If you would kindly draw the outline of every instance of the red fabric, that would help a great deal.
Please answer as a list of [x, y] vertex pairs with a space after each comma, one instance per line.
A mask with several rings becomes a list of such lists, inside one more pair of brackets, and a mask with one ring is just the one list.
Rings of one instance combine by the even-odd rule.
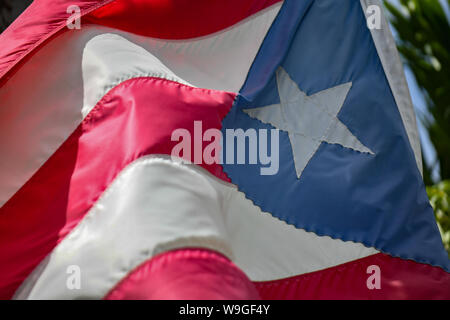
[[67, 7], [71, 5], [76, 5], [80, 7], [82, 16], [101, 6], [115, 0], [74, 0], [34, 0], [31, 4], [4, 32], [0, 34], [0, 80], [0, 87], [6, 79], [2, 77], [12, 69], [14, 65], [20, 61], [57, 32], [62, 30], [76, 32], [77, 30], [69, 30], [66, 26], [67, 19], [72, 15], [67, 12]]
[[[360, 300], [383, 299], [450, 299], [450, 275], [440, 268], [392, 257], [381, 253], [326, 269], [290, 278], [272, 281], [251, 283], [242, 272], [227, 259], [221, 255], [208, 250], [196, 249], [187, 249], [164, 253], [146, 262], [137, 268], [108, 293], [105, 299], [253, 299], [260, 297], [265, 300], [282, 299], [300, 300], [317, 299], [356, 299]], [[373, 272], [367, 272], [368, 267], [374, 265], [380, 267], [380, 289], [368, 289], [367, 281]]]
[[151, 37], [167, 39], [182, 39], [199, 37], [222, 30], [252, 15], [281, 0], [261, 0], [253, 1], [231, 0], [155, 0], [151, 1], [133, 0], [117, 0], [109, 5], [99, 9], [89, 15], [88, 20], [98, 24], [109, 26], [130, 32]]
[[184, 249], [163, 253], [144, 263], [127, 276], [106, 295], [104, 299], [113, 300], [136, 299], [157, 299], [190, 300], [194, 299], [209, 300], [230, 299], [234, 300], [245, 299], [259, 299], [259, 295], [254, 286], [241, 270], [229, 260], [223, 256], [215, 252], [203, 249]]
[[67, 10], [68, 6], [73, 5], [80, 7], [81, 13], [81, 28], [84, 23], [95, 23], [142, 35], [160, 38], [173, 39], [183, 39], [202, 36], [222, 30], [236, 23], [281, 0], [252, 0], [248, 1], [236, 0], [124, 0], [35, 0], [19, 18], [0, 35], [0, 87], [6, 79], [2, 77], [20, 61], [57, 32], [77, 32], [76, 29], [69, 30], [66, 26], [67, 20], [71, 15]]
[[[193, 128], [195, 120], [202, 120], [203, 132], [209, 128], [220, 129], [222, 120], [231, 107], [235, 97], [234, 93], [188, 87], [175, 82], [156, 78], [135, 78], [122, 83], [110, 91], [96, 106], [74, 132], [52, 156], [0, 210], [0, 294], [0, 298], [9, 298], [18, 286], [33, 269], [78, 223], [122, 169], [137, 158], [150, 154], [169, 154], [178, 141], [171, 141], [171, 134], [175, 129], [184, 128], [191, 132], [192, 140], [192, 150], [194, 150]], [[210, 173], [224, 180], [228, 180], [219, 164], [201, 164]]]
[[[174, 143], [170, 143], [170, 130], [184, 127], [191, 132], [193, 120], [203, 120], [203, 129], [220, 127], [221, 121], [231, 106], [235, 95], [230, 93], [190, 88], [163, 80], [146, 78], [129, 80], [111, 91], [52, 157], [38, 171], [0, 210], [0, 298], [9, 298], [29, 273], [81, 219], [118, 173], [130, 162], [143, 155], [153, 153], [169, 153]], [[36, 0], [0, 37], [0, 87], [7, 78], [3, 76], [20, 61], [57, 32], [78, 32], [65, 28], [68, 5], [79, 5], [83, 16], [81, 22], [94, 22], [149, 36], [164, 38], [186, 38], [203, 35], [223, 29], [277, 1], [204, 0], [191, 2], [170, 0], [153, 1], [135, 0], [77, 0]], [[380, 254], [325, 270], [288, 279], [256, 284], [262, 298], [293, 299], [417, 299], [450, 298], [449, 274], [439, 268], [387, 256]], [[366, 267], [373, 264], [381, 267], [381, 290], [368, 290]], [[219, 165], [203, 166], [221, 179], [226, 179]], [[151, 18], [156, 23], [149, 23], [149, 15], [143, 13], [151, 7]], [[188, 271], [185, 280], [195, 282]], [[421, 283], [427, 283], [426, 289]]]
[[[234, 98], [233, 94], [196, 89], [182, 89], [183, 95], [173, 89], [177, 84], [171, 84], [167, 97], [152, 86], [157, 80], [134, 80], [142, 83], [142, 91], [152, 92], [154, 96], [142, 94], [138, 102], [128, 98], [130, 88], [138, 87], [129, 82], [115, 89], [116, 95], [109, 95], [110, 99], [103, 100], [103, 107], [97, 107], [92, 116], [81, 124], [71, 136], [46, 163], [0, 210], [0, 298], [9, 298], [18, 286], [31, 271], [80, 220], [107, 186], [124, 166], [138, 157], [150, 153], [168, 153], [174, 143], [167, 143], [167, 133], [161, 134], [160, 128], [183, 128], [178, 118], [183, 117], [190, 126], [194, 120], [202, 120], [204, 131], [210, 127], [220, 128], [221, 120], [231, 106]], [[58, 32], [78, 32], [65, 27], [70, 13], [66, 12], [68, 5], [78, 5], [81, 10], [81, 24], [93, 22], [148, 35], [167, 37], [164, 32], [169, 30], [167, 22], [163, 33], [159, 34], [164, 19], [171, 19], [170, 24], [179, 23], [178, 28], [171, 28], [170, 32], [179, 31], [170, 38], [199, 36], [218, 31], [231, 25], [278, 1], [229, 1], [213, 0], [193, 2], [169, 0], [104, 0], [100, 1], [78, 0], [35, 0], [30, 6], [0, 37], [0, 86], [19, 69], [12, 67], [26, 62], [25, 57]], [[149, 101], [159, 101], [163, 112], [153, 117], [142, 113]], [[226, 179], [220, 166], [205, 166], [207, 170], [221, 178]], [[149, 23], [149, 15], [142, 13], [151, 8], [157, 22]], [[203, 19], [188, 18], [187, 11], [194, 15], [201, 15]], [[133, 136], [144, 133], [146, 142]], [[188, 98], [188, 91], [194, 92], [193, 96]], [[139, 113], [138, 121], [132, 116]], [[130, 141], [137, 142], [133, 146]]]
[[[262, 299], [446, 299], [450, 299], [450, 275], [441, 268], [393, 257], [380, 253], [361, 259], [353, 261], [331, 268], [290, 278], [273, 281], [255, 283]], [[367, 273], [367, 268], [373, 264], [380, 268], [380, 289], [368, 289], [367, 280], [373, 273]]]
[[[353, 261], [334, 267], [290, 278], [271, 281], [251, 283], [237, 267], [221, 255], [208, 250], [196, 249], [187, 249], [164, 253], [144, 263], [126, 277], [106, 295], [105, 299], [254, 299], [260, 297], [266, 300], [282, 299], [297, 300], [322, 299], [355, 299], [360, 300], [383, 299], [450, 299], [450, 275], [440, 268], [392, 257], [381, 253]], [[374, 265], [380, 267], [380, 289], [368, 289], [367, 281], [373, 272], [367, 272], [368, 267]]]

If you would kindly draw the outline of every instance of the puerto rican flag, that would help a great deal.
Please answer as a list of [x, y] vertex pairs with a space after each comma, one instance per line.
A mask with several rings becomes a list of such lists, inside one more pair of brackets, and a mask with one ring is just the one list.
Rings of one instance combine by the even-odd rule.
[[[369, 6], [382, 6], [379, 0], [98, 0], [36, 0], [0, 37], [0, 298], [35, 299], [450, 299], [450, 262], [442, 244], [422, 179], [420, 145], [412, 104], [392, 35], [383, 16], [380, 28], [367, 28], [366, 17]], [[212, 138], [204, 135], [212, 128], [225, 134], [230, 130], [278, 133], [279, 143], [265, 151], [272, 155], [279, 153], [278, 165], [271, 174], [260, 174], [268, 162], [196, 161], [183, 152], [183, 163], [170, 156], [179, 142], [172, 134], [179, 128], [192, 135], [191, 152], [205, 153]], [[232, 151], [221, 142], [224, 159]]]

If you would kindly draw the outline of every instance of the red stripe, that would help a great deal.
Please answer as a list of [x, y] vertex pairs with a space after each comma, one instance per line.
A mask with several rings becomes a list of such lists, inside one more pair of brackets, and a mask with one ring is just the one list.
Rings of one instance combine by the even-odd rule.
[[81, 23], [95, 23], [147, 36], [169, 39], [183, 39], [202, 36], [227, 28], [281, 0], [169, 0], [69, 0], [35, 0], [15, 22], [0, 35], [0, 87], [7, 79], [3, 76], [10, 71], [13, 67], [34, 50], [58, 32], [62, 31], [77, 32], [77, 29], [70, 30], [66, 27], [66, 23], [71, 14], [66, 12], [69, 5], [75, 5], [81, 8]]
[[232, 0], [159, 0], [148, 1], [138, 0], [117, 0], [113, 3], [97, 10], [88, 17], [89, 21], [146, 36], [167, 39], [183, 39], [199, 37], [225, 29], [281, 0], [260, 0], [254, 1]]
[[[393, 257], [380, 253], [331, 268], [290, 278], [273, 281], [254, 283], [263, 299], [450, 299], [450, 275], [441, 268]], [[374, 272], [367, 273], [367, 268], [373, 265], [378, 266], [380, 270], [380, 289], [368, 289], [367, 280]]]
[[[149, 260], [138, 267], [120, 282], [104, 299], [254, 299], [260, 297], [267, 300], [282, 299], [306, 300], [313, 299], [450, 299], [450, 275], [440, 268], [392, 257], [381, 253], [323, 270], [290, 278], [272, 281], [250, 283], [246, 276], [233, 264], [227, 259], [218, 254], [208, 250], [188, 249], [168, 252]], [[374, 272], [367, 269], [370, 266], [378, 266], [380, 271], [380, 289], [369, 289], [367, 282]], [[257, 289], [260, 295], [254, 294]]]
[[80, 0], [76, 1], [58, 0], [34, 0], [30, 5], [4, 32], [0, 34], [0, 68], [0, 88], [6, 80], [5, 75], [17, 64], [29, 54], [52, 36], [61, 30], [66, 31], [70, 30], [66, 26], [66, 22], [70, 14], [66, 12], [69, 5], [77, 5], [81, 11], [81, 17], [94, 10], [115, 0]]
[[233, 264], [230, 260], [215, 252], [203, 249], [184, 249], [167, 252], [157, 256], [138, 267], [126, 277], [106, 295], [105, 299], [112, 300], [139, 299], [139, 300], [160, 299], [183, 300], [209, 300], [230, 299], [234, 300], [243, 299], [259, 299], [259, 295], [254, 286], [242, 271]]
[[[231, 262], [219, 255], [221, 261], [216, 261], [212, 253], [204, 253], [193, 249], [168, 252], [152, 259], [135, 269], [130, 275], [126, 277], [107, 295], [105, 299], [202, 299], [213, 298], [237, 299], [247, 297], [251, 294], [255, 286], [260, 296], [264, 300], [285, 299], [305, 300], [312, 299], [450, 299], [450, 275], [440, 268], [392, 257], [381, 253], [353, 261], [334, 267], [290, 278], [264, 282], [255, 282], [253, 287], [247, 279]], [[380, 270], [380, 289], [368, 289], [367, 280], [373, 273], [367, 267], [376, 265]], [[222, 288], [223, 285], [224, 291], [215, 292], [216, 288]]]
[[[96, 106], [76, 130], [55, 153], [35, 174], [0, 210], [0, 298], [9, 298], [18, 286], [33, 269], [78, 223], [94, 203], [122, 169], [137, 158], [149, 154], [169, 154], [176, 143], [171, 141], [171, 135], [174, 129], [184, 128], [190, 131], [193, 137], [193, 124], [195, 120], [202, 120], [203, 130], [210, 128], [221, 129], [221, 122], [233, 103], [236, 94], [210, 90], [193, 88], [169, 81], [156, 78], [135, 78], [127, 81], [112, 89]], [[216, 164], [210, 165], [202, 164], [204, 168], [221, 179], [227, 180], [221, 166]]]

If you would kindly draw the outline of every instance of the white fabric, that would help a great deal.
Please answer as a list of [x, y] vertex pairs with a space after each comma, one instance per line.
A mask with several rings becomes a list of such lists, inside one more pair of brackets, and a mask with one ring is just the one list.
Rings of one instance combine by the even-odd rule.
[[86, 45], [83, 51], [82, 66], [82, 70], [84, 94], [84, 100], [82, 112], [84, 118], [102, 97], [111, 89], [121, 83], [129, 79], [140, 77], [156, 77], [173, 81], [192, 86], [189, 83], [178, 77], [157, 58], [145, 49], [116, 34], [106, 33], [97, 36], [91, 39]]
[[416, 160], [417, 166], [421, 174], [423, 170], [422, 165], [422, 159], [420, 142], [415, 113], [410, 95], [403, 68], [396, 46], [395, 42], [386, 19], [383, 13], [383, 5], [380, 0], [360, 0], [362, 8], [366, 14], [368, 6], [377, 5], [380, 9], [382, 16], [381, 23], [382, 21], [381, 29], [371, 29], [371, 34], [392, 92], [397, 105]]
[[[223, 203], [222, 195], [211, 185], [208, 179], [185, 166], [176, 164], [167, 160], [141, 158], [122, 171], [80, 223], [53, 251], [45, 263], [46, 265], [29, 295], [29, 299], [68, 299], [76, 297], [93, 298], [102, 298], [122, 278], [140, 264], [159, 252], [180, 247], [205, 247], [221, 252], [231, 258], [231, 250], [227, 244], [228, 237], [225, 227], [222, 207]], [[66, 283], [68, 276], [66, 272], [70, 265], [77, 265], [81, 272], [81, 288], [77, 290], [68, 290]]]
[[[231, 258], [253, 281], [274, 280], [323, 269], [377, 253], [374, 248], [367, 248], [360, 244], [323, 237], [298, 229], [263, 212], [232, 185], [219, 180], [200, 167], [172, 162], [167, 157], [159, 159], [149, 156], [131, 163], [110, 186], [78, 226], [55, 248], [51, 254], [29, 278], [17, 294], [15, 298], [44, 299], [51, 298], [66, 299], [81, 298], [101, 298], [121, 279], [138, 265], [156, 254], [176, 248], [187, 247], [204, 247], [219, 251]], [[72, 265], [80, 266], [81, 273], [81, 290], [70, 290], [66, 288], [67, 268]]]
[[272, 125], [278, 129], [288, 132], [293, 154], [297, 178], [300, 178], [303, 171], [318, 149], [322, 142], [339, 145], [362, 153], [374, 154], [371, 150], [360, 142], [356, 136], [336, 117], [344, 103], [352, 83], [345, 83], [319, 92], [308, 97], [290, 77], [283, 68], [279, 67], [276, 73], [277, 85], [280, 98], [279, 104], [243, 110], [251, 117]]
[[[96, 63], [100, 66], [110, 65], [116, 59], [112, 53], [108, 54], [98, 46], [88, 42], [93, 38], [104, 33], [114, 33], [147, 50], [149, 54], [134, 46], [130, 53], [132, 57], [141, 57], [136, 61], [131, 60], [126, 64], [131, 70], [141, 72], [152, 70], [153, 66], [143, 67], [142, 63], [147, 61], [163, 65], [179, 78], [198, 87], [238, 92], [244, 82], [249, 69], [270, 26], [282, 4], [278, 3], [223, 31], [203, 37], [186, 40], [161, 40], [136, 35], [101, 26], [85, 24], [75, 32], [64, 32], [56, 35], [43, 46], [36, 50], [20, 68], [0, 89], [0, 171], [0, 207], [39, 169], [76, 128], [83, 119], [82, 110], [85, 105], [85, 113], [106, 90], [118, 82], [118, 78], [124, 75], [124, 70], [119, 66], [110, 73], [108, 71], [103, 79], [87, 82], [95, 88], [83, 88], [82, 63], [86, 67]], [[85, 46], [87, 51], [84, 62], [82, 59]], [[123, 55], [117, 58], [122, 62], [127, 58]], [[93, 57], [107, 60], [89, 61]]]

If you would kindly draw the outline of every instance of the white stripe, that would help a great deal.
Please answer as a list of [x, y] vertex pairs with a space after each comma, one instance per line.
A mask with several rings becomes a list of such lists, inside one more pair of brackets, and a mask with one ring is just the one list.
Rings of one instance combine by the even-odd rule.
[[[222, 195], [211, 185], [208, 179], [185, 166], [165, 160], [146, 157], [139, 159], [127, 167], [108, 188], [101, 198], [78, 225], [53, 251], [45, 263], [46, 264], [29, 295], [28, 299], [68, 299], [77, 297], [90, 298], [101, 298], [124, 276], [150, 257], [167, 250], [182, 247], [205, 247], [221, 252], [231, 258], [231, 250], [226, 243], [229, 237], [226, 233], [222, 206], [223, 202]], [[66, 271], [70, 265], [79, 266], [81, 273], [81, 289], [72, 291], [65, 285], [68, 277]]]
[[[219, 251], [232, 258], [239, 267], [254, 281], [274, 280], [323, 269], [377, 253], [374, 248], [366, 248], [360, 244], [323, 237], [298, 229], [262, 212], [231, 185], [216, 178], [200, 167], [175, 163], [168, 159], [147, 157], [136, 161], [124, 170], [82, 221], [54, 250], [48, 258], [29, 278], [18, 292], [15, 298], [42, 299], [101, 298], [128, 273], [141, 263], [158, 253], [181, 247], [204, 247]], [[66, 271], [69, 265], [80, 266], [82, 278], [80, 290], [70, 290], [66, 287], [67, 275]]]
[[[119, 67], [117, 77], [108, 73], [106, 77], [108, 81], [101, 82], [103, 87], [99, 89], [97, 81], [88, 81], [88, 85], [94, 84], [94, 88], [83, 88], [82, 61], [83, 51], [87, 45], [87, 59], [93, 48], [89, 42], [92, 38], [105, 33], [114, 33], [147, 50], [151, 55], [144, 54], [142, 50], [135, 47], [130, 53], [132, 57], [142, 57], [137, 61], [130, 61], [126, 66], [140, 74], [149, 68], [142, 69], [142, 63], [153, 58], [159, 61], [176, 76], [197, 87], [238, 92], [244, 82], [249, 69], [270, 26], [282, 4], [278, 3], [225, 30], [214, 34], [196, 39], [177, 41], [160, 40], [136, 35], [101, 26], [85, 24], [75, 32], [65, 32], [58, 34], [33, 54], [0, 89], [0, 170], [0, 207], [38, 170], [75, 129], [82, 120], [82, 109], [88, 111], [100, 96], [123, 76], [123, 68]], [[98, 66], [115, 61], [112, 53], [99, 57], [108, 61], [98, 61]], [[124, 61], [124, 54], [121, 54], [120, 61]], [[84, 66], [96, 64], [91, 61]]]
[[210, 36], [182, 41], [172, 41], [141, 37], [126, 37], [153, 54], [178, 76], [197, 87], [234, 92], [238, 93], [244, 83], [252, 63], [272, 23], [282, 6], [282, 1], [261, 11], [230, 28]]
[[84, 100], [82, 112], [84, 118], [102, 97], [111, 89], [121, 83], [129, 79], [140, 77], [156, 77], [173, 81], [192, 86], [187, 82], [177, 76], [157, 58], [145, 49], [116, 34], [106, 33], [97, 36], [91, 39], [86, 45], [83, 51], [82, 66], [82, 70], [84, 94]]
[[375, 5], [379, 7], [382, 15], [382, 22], [381, 29], [371, 29], [371, 34], [379, 56], [388, 81], [390, 86], [399, 111], [414, 154], [418, 169], [422, 175], [422, 159], [420, 142], [414, 109], [410, 95], [403, 68], [396, 46], [395, 42], [386, 19], [383, 12], [383, 6], [380, 0], [360, 0], [365, 14], [367, 14], [367, 8], [371, 5]]

